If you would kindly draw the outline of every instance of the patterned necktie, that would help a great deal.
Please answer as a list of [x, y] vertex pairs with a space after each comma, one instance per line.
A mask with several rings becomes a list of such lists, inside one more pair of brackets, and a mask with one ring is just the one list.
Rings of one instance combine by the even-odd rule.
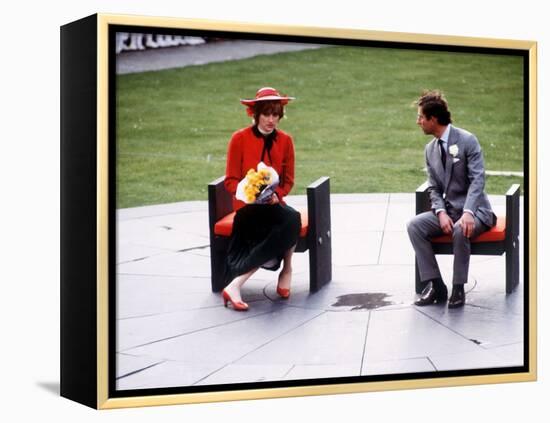
[[446, 168], [446, 153], [444, 145], [444, 141], [441, 139], [438, 140], [440, 149], [441, 157], [442, 164], [444, 169]]

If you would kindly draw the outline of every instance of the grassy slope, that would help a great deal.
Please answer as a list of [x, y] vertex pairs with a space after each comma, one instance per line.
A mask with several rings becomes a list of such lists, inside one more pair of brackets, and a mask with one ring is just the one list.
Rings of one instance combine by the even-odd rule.
[[[487, 169], [523, 171], [523, 83], [521, 58], [489, 55], [367, 48], [334, 47], [322, 49], [255, 57], [250, 59], [117, 77], [117, 173], [118, 190], [117, 208], [189, 200], [205, 200], [207, 183], [224, 173], [227, 142], [233, 131], [250, 123], [238, 98], [253, 96], [257, 88], [268, 85], [298, 98], [286, 108], [287, 116], [279, 126], [294, 136], [297, 156], [295, 193], [303, 193], [306, 186], [320, 175], [330, 175], [332, 192], [412, 192], [424, 179], [423, 146], [429, 140], [415, 124], [416, 110], [412, 103], [424, 88], [439, 88], [445, 92], [449, 100], [455, 124], [476, 133], [484, 150]], [[487, 190], [491, 193], [504, 193], [512, 182], [523, 182], [522, 178], [487, 177]]]

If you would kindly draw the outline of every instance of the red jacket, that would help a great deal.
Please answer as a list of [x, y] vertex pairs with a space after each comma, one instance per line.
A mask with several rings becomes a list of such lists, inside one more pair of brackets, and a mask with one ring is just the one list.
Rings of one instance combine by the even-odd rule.
[[[228, 146], [226, 170], [226, 175], [224, 184], [227, 191], [233, 195], [233, 204], [234, 210], [237, 210], [245, 205], [245, 203], [235, 198], [235, 195], [238, 183], [245, 177], [249, 169], [257, 170], [257, 166], [261, 159], [264, 143], [263, 138], [255, 135], [251, 126], [237, 131], [233, 134]], [[269, 156], [266, 152], [262, 161], [268, 166], [271, 166], [278, 172], [280, 180], [276, 192], [280, 200], [290, 192], [294, 184], [295, 162], [295, 156], [293, 140], [287, 133], [277, 129], [277, 134], [273, 143]]]

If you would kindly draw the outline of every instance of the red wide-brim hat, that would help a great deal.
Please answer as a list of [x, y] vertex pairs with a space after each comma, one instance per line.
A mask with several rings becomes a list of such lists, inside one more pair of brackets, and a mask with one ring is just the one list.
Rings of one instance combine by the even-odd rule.
[[253, 107], [257, 102], [262, 101], [281, 101], [282, 104], [285, 105], [290, 101], [295, 99], [294, 97], [282, 96], [276, 89], [269, 87], [263, 87], [258, 90], [254, 99], [241, 99], [240, 102], [244, 105], [249, 107]]

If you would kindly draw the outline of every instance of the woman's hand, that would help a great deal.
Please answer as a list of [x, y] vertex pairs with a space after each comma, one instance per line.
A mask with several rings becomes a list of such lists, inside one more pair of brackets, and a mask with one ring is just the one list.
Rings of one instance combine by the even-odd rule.
[[278, 197], [276, 193], [273, 193], [270, 200], [269, 204], [271, 205], [278, 204], [280, 202]]

